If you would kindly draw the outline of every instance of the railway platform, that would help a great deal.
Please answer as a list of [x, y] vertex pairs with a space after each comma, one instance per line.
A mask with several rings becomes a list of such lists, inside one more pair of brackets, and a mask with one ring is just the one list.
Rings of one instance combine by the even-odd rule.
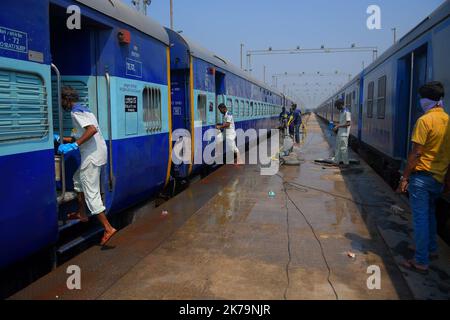
[[[450, 295], [450, 251], [446, 243], [440, 242], [440, 259], [432, 263], [430, 275], [424, 276], [403, 269], [398, 265], [413, 254], [408, 248], [412, 243], [409, 206], [402, 197], [394, 193], [380, 177], [362, 160], [346, 170], [317, 164], [313, 160], [327, 158], [332, 154], [333, 140], [323, 123], [312, 114], [307, 126], [307, 133], [301, 146], [294, 149], [301, 162], [300, 166], [281, 166], [277, 175], [263, 177], [257, 165], [224, 166], [157, 208], [142, 207], [139, 220], [119, 232], [106, 247], [92, 247], [10, 298], [17, 299], [274, 299], [448, 299]], [[81, 290], [67, 289], [68, 266], [79, 266], [81, 273]], [[359, 160], [358, 155], [352, 153], [350, 157]]]

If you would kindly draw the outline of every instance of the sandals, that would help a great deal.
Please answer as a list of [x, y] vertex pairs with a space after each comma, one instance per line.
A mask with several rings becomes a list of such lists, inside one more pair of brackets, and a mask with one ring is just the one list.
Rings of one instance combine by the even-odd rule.
[[82, 217], [80, 213], [76, 212], [74, 212], [67, 215], [67, 217], [68, 220], [81, 220], [79, 221], [84, 223], [89, 221], [88, 217]]
[[408, 270], [416, 272], [423, 275], [427, 275], [429, 272], [428, 268], [426, 269], [419, 268], [414, 260], [407, 260], [402, 263], [401, 266]]
[[[429, 253], [429, 259], [430, 261], [434, 261], [439, 259], [439, 255], [437, 251], [435, 252], [433, 252]], [[415, 245], [408, 245], [408, 250], [415, 252], [416, 250], [416, 249]]]
[[101, 247], [102, 246], [106, 245], [107, 241], [108, 243], [109, 241], [117, 232], [117, 230], [115, 229], [113, 229], [112, 233], [107, 234], [105, 230], [105, 232], [103, 237], [100, 243]]

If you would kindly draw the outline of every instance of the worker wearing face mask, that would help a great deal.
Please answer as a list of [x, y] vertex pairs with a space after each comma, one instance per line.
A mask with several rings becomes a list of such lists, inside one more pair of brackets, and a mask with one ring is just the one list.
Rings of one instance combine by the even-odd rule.
[[429, 260], [437, 256], [437, 226], [435, 212], [437, 199], [441, 196], [442, 192], [448, 192], [450, 184], [450, 123], [448, 114], [444, 110], [442, 100], [445, 94], [443, 85], [439, 82], [431, 82], [419, 88], [420, 103], [424, 113], [417, 121], [411, 138], [412, 150], [409, 155], [407, 165], [400, 182], [398, 192], [409, 192], [410, 205], [413, 215], [413, 223], [415, 247], [415, 255], [414, 259], [406, 261], [403, 266], [414, 271], [424, 274], [428, 273]]

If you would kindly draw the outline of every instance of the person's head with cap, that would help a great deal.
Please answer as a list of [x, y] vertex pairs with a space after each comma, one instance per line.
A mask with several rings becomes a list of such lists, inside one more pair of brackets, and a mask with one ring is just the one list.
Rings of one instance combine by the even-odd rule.
[[227, 108], [225, 104], [224, 103], [220, 103], [222, 104], [219, 104], [218, 108], [219, 110], [222, 114], [226, 114], [227, 110]]
[[73, 105], [75, 105], [79, 100], [79, 95], [77, 91], [71, 87], [67, 86], [62, 88], [61, 93], [61, 103], [64, 110], [69, 111], [72, 109]]
[[435, 107], [443, 107], [443, 103], [442, 100], [445, 96], [445, 91], [444, 87], [442, 83], [438, 81], [434, 81], [425, 84], [419, 88], [420, 104], [424, 111], [426, 112]]
[[344, 108], [344, 106], [345, 104], [343, 99], [339, 99], [335, 101], [334, 106], [339, 110], [343, 110]]

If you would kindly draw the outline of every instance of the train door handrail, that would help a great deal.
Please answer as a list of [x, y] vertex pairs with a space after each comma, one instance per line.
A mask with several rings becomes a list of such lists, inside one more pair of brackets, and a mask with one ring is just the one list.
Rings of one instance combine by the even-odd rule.
[[[62, 88], [61, 75], [59, 70], [56, 65], [52, 63], [51, 66], [56, 75], [57, 81], [57, 100], [58, 114], [59, 134], [61, 143], [63, 143], [64, 132], [63, 123], [62, 97]], [[61, 160], [60, 165], [61, 175], [62, 193], [60, 199], [64, 200], [66, 192], [66, 182], [65, 167], [64, 154], [61, 154]]]
[[106, 82], [107, 88], [107, 106], [108, 128], [108, 135], [109, 137], [108, 143], [109, 171], [109, 175], [108, 179], [109, 191], [111, 192], [113, 189], [114, 184], [113, 161], [112, 138], [112, 118], [111, 95], [111, 85], [110, 76], [108, 72], [106, 72], [105, 75]]

